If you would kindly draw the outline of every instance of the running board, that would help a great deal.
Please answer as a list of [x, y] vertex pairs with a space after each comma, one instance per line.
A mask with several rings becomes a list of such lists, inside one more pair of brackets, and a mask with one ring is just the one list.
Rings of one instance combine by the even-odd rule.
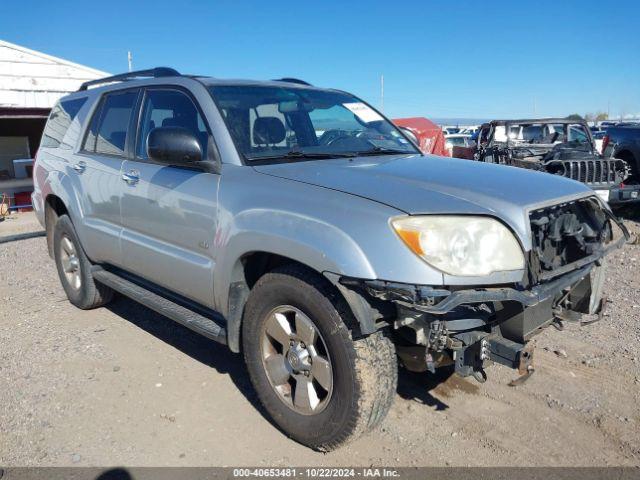
[[118, 275], [98, 267], [93, 267], [92, 272], [94, 279], [120, 293], [147, 307], [208, 338], [223, 344], [227, 343], [226, 329], [214, 320], [196, 312]]

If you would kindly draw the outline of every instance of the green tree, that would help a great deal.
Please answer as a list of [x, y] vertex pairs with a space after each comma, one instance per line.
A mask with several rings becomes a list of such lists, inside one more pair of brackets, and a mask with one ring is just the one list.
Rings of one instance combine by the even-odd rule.
[[574, 113], [567, 116], [566, 119], [570, 120], [581, 121], [583, 120], [583, 117], [580, 115], [576, 113]]

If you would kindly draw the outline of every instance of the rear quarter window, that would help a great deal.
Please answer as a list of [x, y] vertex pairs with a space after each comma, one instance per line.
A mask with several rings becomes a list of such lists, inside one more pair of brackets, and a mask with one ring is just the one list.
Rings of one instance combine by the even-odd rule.
[[[68, 100], [63, 100], [57, 103], [53, 108], [50, 114], [44, 130], [41, 145], [42, 147], [56, 148], [60, 146], [70, 126], [80, 110], [87, 101], [86, 97]], [[65, 146], [71, 148], [70, 144]]]

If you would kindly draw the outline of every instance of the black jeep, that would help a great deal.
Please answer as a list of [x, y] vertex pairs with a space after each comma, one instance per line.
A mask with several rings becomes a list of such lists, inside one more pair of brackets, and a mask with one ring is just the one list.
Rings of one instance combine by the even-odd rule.
[[[606, 201], [614, 203], [618, 196], [614, 193], [630, 174], [629, 165], [622, 159], [604, 158], [597, 150], [589, 128], [586, 122], [572, 119], [550, 119], [510, 120], [497, 120], [481, 125], [473, 152], [473, 159], [490, 163], [496, 163], [541, 171], [564, 176], [585, 183]], [[468, 154], [459, 156], [470, 158], [469, 152], [461, 152]]]

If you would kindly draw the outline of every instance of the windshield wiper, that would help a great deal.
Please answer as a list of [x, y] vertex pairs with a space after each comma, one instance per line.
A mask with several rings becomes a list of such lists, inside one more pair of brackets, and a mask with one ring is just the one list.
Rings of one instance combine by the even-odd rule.
[[319, 159], [342, 158], [349, 158], [357, 155], [354, 153], [344, 153], [322, 152], [306, 152], [298, 150], [292, 150], [286, 153], [261, 156], [246, 157], [248, 161], [254, 161], [280, 159]]
[[416, 152], [403, 150], [386, 148], [382, 147], [375, 147], [371, 149], [363, 151], [355, 152], [354, 153], [359, 156], [387, 155], [394, 154], [415, 154], [419, 152]]

